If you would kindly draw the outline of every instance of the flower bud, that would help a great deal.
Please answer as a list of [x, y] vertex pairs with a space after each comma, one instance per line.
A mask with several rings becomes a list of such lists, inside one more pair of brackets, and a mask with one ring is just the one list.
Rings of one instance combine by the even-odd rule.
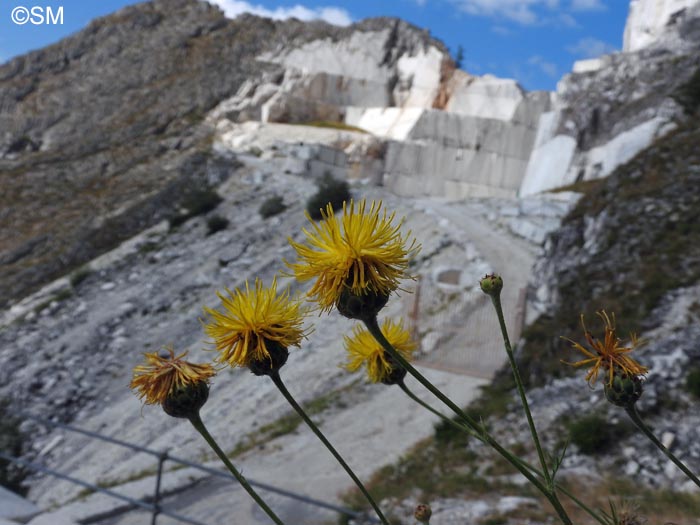
[[389, 298], [389, 294], [380, 294], [373, 292], [368, 292], [362, 295], [355, 295], [350, 289], [345, 288], [341, 293], [336, 305], [339, 312], [344, 316], [351, 319], [362, 320], [367, 320], [374, 319], [378, 313], [387, 303]]
[[633, 406], [641, 396], [643, 392], [643, 383], [639, 376], [627, 375], [628, 374], [615, 373], [611, 383], [606, 383], [604, 387], [604, 392], [606, 397], [609, 402], [617, 406], [625, 408]]
[[165, 413], [173, 417], [191, 419], [199, 415], [199, 411], [206, 402], [209, 394], [209, 388], [206, 381], [200, 381], [173, 389], [162, 402], [162, 407]]
[[500, 275], [495, 274], [488, 274], [480, 280], [480, 286], [483, 292], [493, 297], [499, 297], [503, 286], [503, 281]]
[[432, 511], [430, 506], [426, 504], [418, 504], [415, 509], [414, 516], [419, 523], [424, 524], [429, 524], [430, 519], [432, 515]]
[[262, 359], [252, 360], [248, 365], [249, 370], [256, 376], [271, 375], [278, 372], [287, 361], [289, 353], [287, 347], [286, 347], [275, 341], [265, 340], [265, 345], [269, 354], [269, 358], [264, 356]]

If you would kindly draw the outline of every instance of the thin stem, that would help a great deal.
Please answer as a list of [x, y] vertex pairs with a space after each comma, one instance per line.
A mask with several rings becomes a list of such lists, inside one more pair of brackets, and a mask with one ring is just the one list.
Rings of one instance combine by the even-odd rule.
[[[402, 381], [399, 385], [406, 394], [413, 400], [431, 412], [439, 417], [454, 428], [460, 430], [484, 443], [487, 443], [483, 436], [465, 425], [461, 424], [446, 416], [426, 403], [415, 395]], [[577, 498], [568, 490], [555, 482], [554, 487], [559, 490], [568, 497], [583, 510], [596, 520], [603, 525], [609, 525], [597, 513]], [[537, 475], [543, 477], [542, 473], [529, 463], [516, 456], [515, 457], [516, 461]], [[481, 433], [487, 433], [483, 429]]]
[[[378, 324], [376, 317], [369, 319], [362, 319], [368, 330], [384, 349], [393, 359], [450, 409], [473, 430], [480, 433], [480, 426], [411, 365], [405, 358], [398, 353], [384, 336]], [[544, 485], [508, 451], [501, 446], [493, 437], [485, 432], [484, 437], [486, 442], [508, 461], [539, 490], [545, 495], [556, 511], [563, 523], [567, 525], [572, 525], [571, 521], [552, 489]]]
[[649, 428], [643, 421], [638, 413], [635, 405], [631, 405], [625, 408], [626, 412], [635, 424], [654, 444], [690, 479], [698, 486], [700, 487], [700, 481], [696, 475], [682, 462], [660, 442]]
[[377, 504], [356, 475], [321, 431], [308, 416], [302, 408], [296, 401], [287, 389], [278, 373], [274, 372], [269, 376], [285, 398], [304, 421], [323, 443], [352, 479], [370, 504], [383, 524], [391, 525], [381, 511]]
[[501, 331], [503, 336], [505, 348], [516, 384], [526, 416], [532, 437], [539, 459], [547, 486], [553, 488], [553, 483], [541, 445], [538, 435], [525, 393], [524, 387], [519, 372], [514, 356], [510, 342], [505, 322], [501, 303], [499, 295], [490, 295], [496, 311]]
[[198, 414], [189, 419], [193, 426], [202, 436], [226, 466], [231, 473], [254, 500], [272, 520], [276, 525], [285, 525], [268, 506], [234, 466], [220, 447], [208, 431]]

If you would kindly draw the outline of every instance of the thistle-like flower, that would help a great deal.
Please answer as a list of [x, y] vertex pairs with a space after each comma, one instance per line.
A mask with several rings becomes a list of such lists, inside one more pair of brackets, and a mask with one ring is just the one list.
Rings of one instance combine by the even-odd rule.
[[[345, 368], [351, 372], [355, 372], [364, 365], [366, 369], [369, 380], [374, 383], [395, 384], [401, 381], [407, 373], [398, 363], [395, 363], [393, 359], [367, 330], [358, 325], [354, 327], [352, 337], [344, 336], [346, 350], [349, 355]], [[382, 326], [381, 331], [389, 342], [403, 358], [410, 359], [416, 347], [409, 334], [401, 322], [395, 323], [390, 320], [385, 320]]]
[[630, 378], [638, 378], [648, 373], [648, 368], [641, 365], [627, 354], [639, 346], [639, 342], [633, 333], [630, 337], [630, 346], [622, 346], [622, 340], [616, 336], [614, 313], [611, 319], [605, 311], [601, 311], [596, 314], [601, 318], [604, 324], [604, 336], [602, 340], [596, 338], [586, 329], [583, 313], [580, 320], [584, 331], [584, 336], [590, 348], [585, 347], [567, 338], [563, 338], [572, 343], [572, 347], [585, 355], [586, 359], [571, 363], [562, 361], [566, 364], [577, 367], [582, 366], [591, 366], [585, 378], [591, 386], [595, 383], [602, 368], [608, 377], [605, 385], [612, 386], [614, 377], [618, 375]]
[[188, 417], [197, 413], [206, 401], [208, 396], [208, 382], [216, 373], [213, 367], [209, 364], [196, 364], [185, 360], [186, 351], [176, 357], [173, 348], [165, 348], [169, 356], [161, 356], [159, 352], [145, 353], [146, 364], [136, 366], [133, 371], [133, 376], [130, 386], [146, 404], [160, 404], [167, 413], [175, 417]]
[[299, 346], [301, 341], [307, 334], [303, 327], [305, 311], [298, 299], [290, 297], [288, 289], [278, 295], [276, 278], [269, 288], [264, 288], [262, 282], [256, 278], [254, 290], [250, 288], [246, 281], [245, 290], [237, 289], [233, 291], [226, 289], [226, 294], [217, 293], [224, 307], [223, 313], [205, 306], [204, 310], [210, 317], [210, 321], [205, 324], [205, 331], [212, 339], [219, 353], [217, 361], [231, 366], [249, 367], [257, 376], [276, 371], [286, 362], [289, 346]]
[[[398, 288], [400, 280], [406, 277], [409, 262], [420, 249], [414, 239], [409, 245], [407, 236], [401, 236], [400, 229], [403, 221], [392, 225], [396, 213], [387, 216], [386, 210], [381, 211], [382, 203], [373, 202], [367, 210], [366, 201], [362, 199], [356, 207], [353, 201], [343, 204], [343, 216], [341, 220], [335, 216], [331, 204], [325, 209], [323, 221], [317, 224], [306, 214], [313, 226], [313, 231], [303, 229], [309, 245], [289, 241], [298, 254], [299, 261], [293, 264], [287, 263], [296, 278], [301, 281], [317, 279], [308, 295], [319, 304], [323, 311], [330, 311], [343, 298], [345, 304], [348, 299], [370, 297], [370, 301], [360, 307], [378, 311], [385, 303], [390, 293]], [[354, 308], [341, 309], [341, 313], [353, 317]]]

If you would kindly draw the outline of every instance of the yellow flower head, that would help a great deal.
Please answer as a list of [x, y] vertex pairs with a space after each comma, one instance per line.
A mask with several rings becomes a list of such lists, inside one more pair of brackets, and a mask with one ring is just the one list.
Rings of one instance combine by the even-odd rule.
[[133, 371], [133, 376], [130, 386], [146, 404], [163, 404], [166, 400], [175, 390], [203, 382], [207, 383], [216, 373], [213, 367], [209, 364], [194, 364], [185, 360], [187, 353], [186, 351], [176, 357], [172, 348], [165, 348], [169, 352], [169, 357], [161, 357], [158, 352], [144, 353], [146, 364], [136, 366]]
[[[350, 356], [344, 368], [353, 373], [365, 364], [369, 380], [374, 383], [385, 382], [391, 379], [392, 373], [397, 365], [368, 331], [357, 324], [353, 330], [353, 337], [344, 336], [346, 350]], [[416, 347], [409, 334], [401, 322], [395, 323], [390, 320], [385, 320], [381, 328], [382, 332], [391, 345], [406, 359], [410, 359], [412, 353]]]
[[398, 288], [400, 279], [405, 277], [409, 262], [420, 248], [413, 239], [409, 247], [407, 240], [399, 231], [403, 221], [393, 226], [395, 212], [388, 216], [381, 203], [372, 202], [368, 210], [364, 198], [356, 207], [354, 202], [344, 203], [342, 220], [336, 217], [330, 203], [323, 214], [324, 220], [317, 224], [306, 214], [313, 227], [313, 231], [303, 229], [308, 241], [308, 245], [296, 243], [290, 239], [290, 243], [297, 252], [300, 261], [295, 264], [287, 263], [299, 281], [317, 279], [308, 295], [320, 304], [321, 310], [328, 311], [336, 304], [345, 289], [357, 296], [373, 293], [386, 296]]
[[615, 374], [621, 374], [628, 377], [636, 377], [643, 376], [648, 372], [648, 368], [641, 365], [627, 355], [640, 345], [634, 333], [630, 336], [631, 345], [627, 347], [621, 345], [621, 339], [616, 336], [614, 313], [611, 319], [605, 311], [601, 311], [596, 314], [601, 318], [604, 324], [604, 336], [602, 340], [596, 338], [586, 329], [583, 313], [581, 317], [581, 323], [584, 331], [584, 335], [589, 347], [589, 349], [567, 338], [563, 338], [572, 343], [572, 347], [584, 354], [587, 358], [573, 363], [563, 362], [573, 366], [592, 366], [585, 377], [591, 386], [596, 382], [599, 373], [602, 367], [608, 375], [607, 386], [612, 385]]
[[250, 289], [247, 280], [244, 290], [237, 289], [233, 292], [226, 288], [226, 295], [217, 293], [224, 307], [224, 313], [205, 307], [205, 311], [212, 318], [205, 326], [205, 331], [212, 339], [219, 353], [218, 362], [245, 367], [264, 360], [271, 360], [270, 351], [272, 347], [285, 349], [290, 346], [299, 346], [302, 338], [308, 334], [302, 328], [305, 312], [299, 300], [290, 297], [288, 290], [277, 295], [277, 282], [276, 277], [269, 288], [264, 288], [261, 280], [256, 279], [254, 289]]

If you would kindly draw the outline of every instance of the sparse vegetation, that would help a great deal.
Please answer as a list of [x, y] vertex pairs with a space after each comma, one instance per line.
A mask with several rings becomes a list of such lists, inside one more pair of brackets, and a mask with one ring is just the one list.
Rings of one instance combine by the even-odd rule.
[[211, 235], [227, 228], [229, 224], [229, 220], [219, 215], [213, 215], [207, 219], [207, 235]]
[[283, 212], [287, 207], [283, 201], [283, 197], [278, 195], [274, 195], [264, 201], [261, 205], [259, 209], [259, 213], [263, 219], [266, 219], [279, 214]]
[[361, 128], [354, 126], [346, 124], [344, 122], [323, 120], [321, 121], [313, 121], [298, 123], [298, 125], [310, 126], [314, 127], [335, 129], [345, 131], [357, 132], [362, 133], [368, 133], [367, 131]]
[[582, 453], [587, 454], [593, 454], [605, 452], [615, 441], [617, 436], [615, 430], [615, 426], [611, 424], [602, 416], [595, 414], [588, 414], [572, 421], [567, 424], [570, 435], [570, 439], [572, 444], [577, 446]]
[[198, 190], [193, 192], [188, 195], [183, 203], [183, 207], [185, 211], [178, 214], [170, 218], [169, 222], [171, 229], [179, 226], [183, 224], [193, 217], [205, 214], [216, 208], [223, 200], [214, 189], [208, 188], [209, 189]]
[[73, 288], [64, 288], [52, 294], [48, 299], [41, 302], [34, 307], [33, 310], [37, 314], [49, 306], [52, 302], [61, 302], [73, 296]]
[[331, 204], [334, 210], [341, 209], [344, 201], [349, 201], [351, 197], [348, 183], [334, 178], [330, 173], [327, 173], [317, 182], [318, 190], [307, 202], [306, 209], [313, 220], [321, 220], [323, 217], [320, 209], [325, 209], [328, 204]]
[[[20, 420], [11, 414], [9, 410], [9, 403], [5, 400], [0, 399], [0, 450], [5, 454], [16, 457], [21, 455], [23, 444], [25, 440], [20, 430]], [[20, 467], [4, 459], [0, 458], [0, 485], [18, 493], [22, 493], [27, 492], [21, 484], [27, 473]]]
[[692, 115], [700, 109], [700, 69], [699, 67], [686, 83], [678, 89], [674, 95], [674, 99], [682, 106], [686, 114]]
[[70, 275], [70, 282], [72, 287], [75, 288], [78, 286], [86, 279], [91, 275], [92, 271], [89, 266], [86, 265], [81, 267], [75, 271]]
[[[304, 422], [296, 412], [289, 412], [289, 413], [270, 423], [261, 427], [254, 432], [249, 433], [237, 444], [235, 448], [228, 453], [229, 457], [234, 458], [243, 454], [248, 451], [265, 444], [276, 438], [289, 434], [295, 431]], [[342, 394], [344, 390], [343, 389], [321, 396], [302, 405], [304, 410], [310, 417], [317, 415], [334, 406], [339, 408], [343, 408]]]
[[[543, 380], [575, 373], [573, 368], [562, 366], [560, 360], [567, 357], [567, 345], [559, 337], [564, 336], [575, 340], [581, 336], [580, 313], [590, 320], [591, 328], [597, 327], [595, 312], [603, 308], [616, 313], [617, 325], [622, 333], [639, 333], [650, 327], [650, 314], [669, 291], [694, 284], [700, 279], [700, 266], [694, 263], [700, 255], [700, 231], [696, 226], [700, 220], [699, 196], [696, 190], [699, 175], [693, 167], [699, 160], [697, 146], [700, 130], [690, 122], [655, 143], [605, 179], [594, 183], [583, 183], [584, 196], [564, 220], [561, 229], [551, 237], [552, 252], [546, 255], [550, 260], [566, 262], [566, 270], [558, 273], [556, 295], [566, 299], [526, 328], [523, 333], [525, 343], [521, 361], [521, 374], [529, 385], [539, 385]], [[583, 245], [586, 225], [598, 220], [600, 225], [596, 238], [585, 242], [594, 242], [597, 253], [607, 256], [581, 260], [571, 265], [570, 254]], [[646, 210], [640, 215], [640, 207]]]
[[696, 366], [696, 367], [690, 369], [687, 374], [685, 386], [686, 389], [689, 393], [697, 398], [700, 398], [700, 367]]

